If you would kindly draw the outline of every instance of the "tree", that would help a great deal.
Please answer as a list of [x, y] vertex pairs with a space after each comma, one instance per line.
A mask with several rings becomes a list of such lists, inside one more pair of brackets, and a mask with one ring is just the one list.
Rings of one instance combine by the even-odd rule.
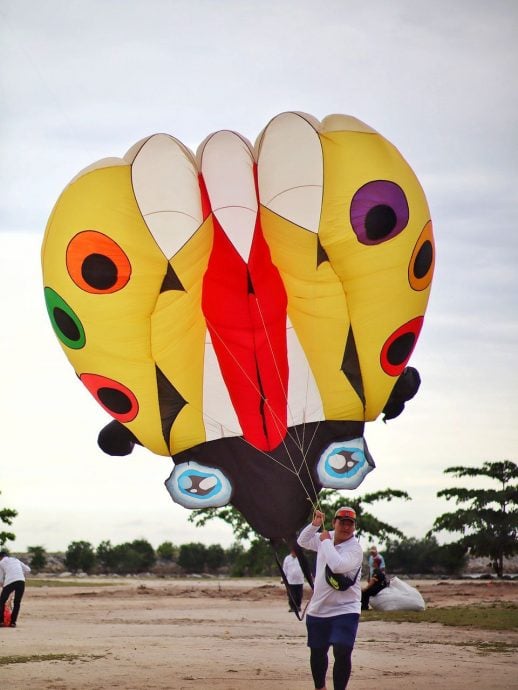
[[224, 549], [218, 544], [213, 544], [208, 546], [206, 550], [206, 565], [208, 570], [212, 572], [216, 571], [225, 564], [226, 557]]
[[181, 545], [179, 554], [178, 563], [185, 571], [199, 573], [203, 572], [205, 568], [207, 547], [201, 543], [188, 543]]
[[462, 533], [463, 537], [457, 542], [475, 556], [489, 556], [497, 576], [502, 577], [504, 568], [503, 559], [518, 554], [518, 483], [511, 483], [518, 478], [518, 466], [511, 460], [487, 461], [480, 467], [464, 467], [456, 466], [447, 468], [445, 472], [457, 477], [487, 477], [500, 483], [500, 488], [472, 489], [464, 487], [455, 487], [442, 490], [437, 493], [437, 497], [444, 497], [448, 500], [454, 499], [456, 503], [466, 505], [457, 511], [443, 514], [436, 519], [429, 533], [444, 531]]
[[445, 573], [451, 575], [456, 574], [462, 571], [466, 563], [465, 549], [457, 544], [439, 545], [435, 537], [432, 536], [424, 539], [409, 538], [401, 540], [388, 540], [383, 552], [388, 564], [389, 562], [391, 572], [408, 574]]
[[268, 541], [262, 537], [258, 536], [257, 538], [253, 539], [248, 550], [243, 549], [240, 553], [236, 553], [236, 557], [233, 562], [231, 568], [231, 573], [233, 576], [242, 577], [272, 576], [278, 573], [278, 569], [274, 559], [273, 551]]
[[65, 556], [65, 565], [70, 571], [74, 572], [83, 571], [89, 574], [93, 569], [96, 562], [96, 555], [91, 543], [84, 541], [73, 541], [67, 548]]
[[116, 572], [116, 556], [110, 540], [104, 540], [97, 546], [96, 553], [97, 562], [105, 573]]
[[[0, 522], [10, 526], [12, 522], [17, 515], [18, 514], [16, 510], [8, 508], [0, 508]], [[8, 531], [0, 530], [0, 547], [3, 547], [7, 541], [14, 541], [15, 537], [14, 533]]]
[[174, 561], [178, 557], [179, 549], [169, 541], [165, 541], [157, 547], [156, 552], [159, 558], [168, 561]]
[[[410, 500], [410, 497], [405, 491], [389, 489], [359, 496], [344, 498], [343, 494], [336, 490], [325, 489], [320, 492], [318, 508], [326, 513], [329, 522], [337, 508], [345, 504], [349, 505], [354, 508], [357, 514], [357, 531], [359, 535], [368, 535], [381, 541], [398, 536], [404, 539], [404, 534], [397, 528], [375, 517], [372, 513], [365, 509], [365, 505], [369, 505], [381, 500], [390, 501], [394, 499]], [[228, 505], [220, 508], [207, 508], [191, 512], [188, 520], [198, 527], [204, 526], [207, 522], [213, 519], [220, 519], [231, 526], [236, 540], [256, 539], [260, 536], [253, 530], [240, 512], [232, 506]]]
[[118, 574], [134, 574], [148, 571], [156, 563], [156, 556], [153, 548], [147, 540], [140, 539], [113, 546], [110, 541], [102, 541], [97, 548], [97, 558], [99, 563], [105, 572], [114, 572]]
[[346, 504], [355, 510], [357, 517], [357, 531], [358, 536], [368, 535], [374, 539], [384, 542], [398, 535], [402, 540], [405, 536], [402, 531], [374, 516], [365, 506], [384, 500], [389, 502], [394, 499], [411, 500], [409, 495], [404, 491], [387, 488], [387, 489], [359, 496], [352, 496], [345, 498], [343, 494], [335, 490], [324, 489], [319, 496], [319, 509], [326, 513], [326, 517], [329, 522], [338, 508]]
[[205, 508], [192, 511], [187, 519], [197, 527], [205, 526], [208, 521], [215, 519], [219, 519], [231, 526], [234, 536], [237, 541], [246, 540], [258, 536], [239, 511], [231, 505], [227, 505], [219, 508]]
[[40, 546], [28, 546], [28, 552], [31, 557], [29, 562], [31, 569], [36, 572], [40, 572], [44, 569], [47, 562], [47, 555], [44, 547]]

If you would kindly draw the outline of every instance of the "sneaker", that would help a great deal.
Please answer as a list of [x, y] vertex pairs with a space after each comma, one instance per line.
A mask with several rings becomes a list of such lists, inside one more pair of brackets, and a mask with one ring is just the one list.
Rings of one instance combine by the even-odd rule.
[[16, 623], [10, 623], [9, 626], [10, 627], [14, 628], [16, 627]]

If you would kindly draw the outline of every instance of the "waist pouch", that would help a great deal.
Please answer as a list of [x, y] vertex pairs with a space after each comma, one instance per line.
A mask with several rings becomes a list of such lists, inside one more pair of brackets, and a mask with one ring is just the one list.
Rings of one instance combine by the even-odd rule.
[[346, 575], [334, 573], [331, 570], [328, 565], [326, 565], [325, 572], [325, 578], [327, 583], [334, 589], [338, 591], [344, 591], [350, 588], [356, 581], [361, 570], [361, 565], [356, 573], [356, 575], [352, 578]]

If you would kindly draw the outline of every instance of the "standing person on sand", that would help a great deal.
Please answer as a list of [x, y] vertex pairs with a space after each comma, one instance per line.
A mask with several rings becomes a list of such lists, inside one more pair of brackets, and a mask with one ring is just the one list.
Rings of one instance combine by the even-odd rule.
[[326, 678], [329, 646], [332, 646], [334, 655], [333, 678], [334, 690], [345, 690], [351, 673], [351, 657], [355, 641], [361, 609], [361, 597], [360, 576], [363, 557], [362, 549], [355, 535], [356, 512], [351, 507], [343, 507], [336, 510], [332, 523], [334, 531], [330, 532], [324, 528], [324, 513], [316, 509], [312, 522], [303, 529], [298, 538], [298, 545], [317, 552], [316, 571], [313, 596], [307, 609], [308, 646], [310, 647], [310, 665], [316, 690], [326, 690]]
[[4, 627], [4, 613], [5, 605], [11, 593], [14, 592], [14, 602], [9, 627], [15, 628], [25, 588], [25, 575], [30, 572], [31, 568], [18, 559], [10, 556], [4, 551], [0, 551], [0, 582], [3, 586], [0, 596], [0, 626]]
[[291, 596], [288, 597], [289, 601], [289, 610], [292, 611], [301, 610], [301, 606], [303, 593], [304, 575], [294, 549], [293, 548], [285, 558], [282, 567], [288, 583]]

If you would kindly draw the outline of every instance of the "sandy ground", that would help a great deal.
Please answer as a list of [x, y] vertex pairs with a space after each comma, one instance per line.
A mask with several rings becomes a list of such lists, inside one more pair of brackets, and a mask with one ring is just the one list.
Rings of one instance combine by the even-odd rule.
[[[61, 655], [65, 658], [50, 660], [37, 659], [0, 666], [0, 687], [14, 690], [103, 690], [110, 688], [125, 690], [312, 690], [304, 625], [288, 612], [284, 590], [276, 580], [130, 580], [118, 580], [106, 587], [87, 586], [64, 588], [27, 588], [17, 629], [0, 629], [0, 656]], [[518, 633], [447, 627], [439, 624], [384, 623], [362, 621], [353, 657], [353, 671], [349, 690], [430, 690], [518, 690]], [[518, 601], [518, 582], [423, 582], [416, 583], [429, 607], [482, 602], [489, 605], [496, 600]], [[508, 651], [495, 651], [494, 642], [515, 645]]]

